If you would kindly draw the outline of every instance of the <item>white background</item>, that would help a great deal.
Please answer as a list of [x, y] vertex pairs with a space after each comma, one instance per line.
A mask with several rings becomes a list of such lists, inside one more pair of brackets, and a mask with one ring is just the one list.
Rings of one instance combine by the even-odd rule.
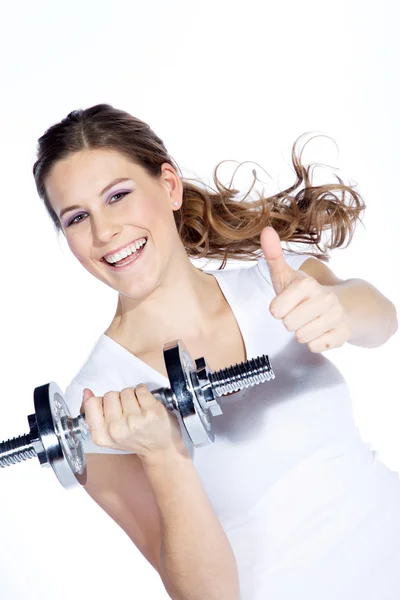
[[[34, 188], [31, 172], [37, 137], [71, 110], [106, 101], [151, 124], [187, 176], [198, 176], [210, 183], [213, 167], [223, 159], [258, 161], [272, 177], [277, 190], [294, 179], [289, 167], [292, 144], [299, 135], [309, 131], [326, 133], [338, 143], [339, 153], [329, 139], [310, 143], [304, 158], [330, 164], [346, 181], [356, 182], [368, 206], [364, 220], [349, 249], [333, 251], [330, 267], [342, 278], [361, 277], [371, 282], [400, 307], [398, 287], [399, 235], [398, 165], [399, 161], [399, 11], [396, 0], [304, 0], [254, 1], [150, 1], [145, 3], [88, 1], [1, 2], [0, 84], [1, 330], [2, 345], [0, 415], [0, 440], [30, 431], [25, 417], [33, 411], [33, 388], [54, 379], [64, 390], [111, 319], [116, 302], [115, 293], [92, 278], [75, 262], [61, 238], [59, 242]], [[167, 597], [157, 576], [119, 527], [80, 489], [64, 491], [50, 469], [42, 469], [35, 459], [0, 471], [0, 595], [1, 599], [61, 600], [91, 597], [156, 599]], [[348, 379], [354, 401], [354, 414], [363, 437], [377, 449], [383, 462], [400, 472], [399, 399], [399, 333], [381, 348], [370, 350], [347, 346], [328, 354]], [[254, 164], [241, 171], [240, 186], [247, 190]], [[226, 184], [235, 165], [225, 167]], [[334, 171], [327, 169], [324, 175], [332, 181]], [[268, 177], [259, 169], [258, 175], [266, 182]]]

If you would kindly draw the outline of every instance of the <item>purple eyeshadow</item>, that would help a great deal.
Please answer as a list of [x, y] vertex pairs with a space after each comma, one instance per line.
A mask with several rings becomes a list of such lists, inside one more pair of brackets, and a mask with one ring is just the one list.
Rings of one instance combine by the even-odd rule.
[[[127, 194], [131, 193], [134, 189], [128, 189], [124, 188], [126, 189], [120, 189], [114, 190], [107, 196], [106, 203], [107, 204], [113, 196], [120, 194]], [[78, 212], [72, 216], [65, 222], [63, 224], [64, 227], [67, 227], [71, 225], [75, 218], [86, 213], [82, 212]]]
[[130, 193], [134, 190], [130, 189], [116, 189], [118, 190], [114, 190], [107, 196], [106, 203], [108, 203], [110, 199], [114, 196], [118, 194], [126, 193]]
[[77, 213], [72, 216], [65, 224], [64, 222], [64, 226], [68, 227], [69, 226], [70, 226], [73, 221], [76, 217], [85, 214], [81, 212], [82, 213]]

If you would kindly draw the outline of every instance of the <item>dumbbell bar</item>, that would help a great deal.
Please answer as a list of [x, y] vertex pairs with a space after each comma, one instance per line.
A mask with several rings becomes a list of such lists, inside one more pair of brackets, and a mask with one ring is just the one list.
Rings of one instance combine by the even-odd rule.
[[[194, 446], [198, 447], [214, 441], [214, 437], [210, 415], [217, 416], [223, 414], [217, 398], [274, 378], [274, 375], [267, 354], [215, 372], [210, 371], [204, 357], [196, 359], [194, 363], [182, 341], [178, 340], [164, 345], [163, 354], [170, 386], [150, 391], [168, 410], [173, 411], [183, 424]], [[0, 443], [0, 467], [8, 466], [37, 456], [41, 465], [45, 467], [52, 467], [61, 484], [67, 488], [86, 483], [86, 465], [82, 441], [90, 438], [90, 432], [83, 413], [73, 419], [60, 389], [54, 381], [34, 389], [34, 399], [35, 413], [27, 417], [31, 433]]]

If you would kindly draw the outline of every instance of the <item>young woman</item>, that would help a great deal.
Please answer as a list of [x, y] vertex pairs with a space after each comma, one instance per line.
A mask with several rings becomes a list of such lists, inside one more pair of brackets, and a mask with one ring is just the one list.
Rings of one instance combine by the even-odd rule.
[[[315, 187], [293, 148], [293, 162], [298, 179], [290, 188], [270, 198], [237, 200], [237, 191], [222, 186], [215, 175], [216, 191], [183, 179], [160, 138], [144, 122], [104, 104], [70, 114], [40, 137], [34, 173], [38, 191], [56, 227], [64, 234], [72, 252], [88, 272], [118, 292], [117, 310], [108, 328], [98, 339], [87, 361], [66, 390], [67, 400], [74, 413], [84, 409], [93, 440], [85, 445], [88, 473], [87, 492], [124, 530], [158, 572], [171, 599], [208, 600], [375, 599], [395, 600], [400, 597], [400, 485], [399, 476], [385, 467], [361, 439], [353, 421], [350, 396], [344, 378], [322, 352], [349, 343], [371, 348], [385, 343], [397, 329], [395, 306], [368, 282], [359, 279], [341, 280], [325, 265], [326, 248], [336, 248], [349, 241], [365, 204], [357, 192], [341, 183]], [[221, 399], [223, 414], [214, 418], [215, 443], [195, 449], [176, 419], [148, 390], [168, 385], [163, 357], [163, 344], [180, 338], [193, 358], [204, 356], [213, 371], [262, 354], [269, 354], [276, 379]], [[205, 272], [189, 260], [198, 257], [220, 258], [257, 259], [254, 267]], [[294, 241], [315, 246], [314, 256], [283, 251], [280, 243]], [[331, 235], [322, 248], [325, 232]]]

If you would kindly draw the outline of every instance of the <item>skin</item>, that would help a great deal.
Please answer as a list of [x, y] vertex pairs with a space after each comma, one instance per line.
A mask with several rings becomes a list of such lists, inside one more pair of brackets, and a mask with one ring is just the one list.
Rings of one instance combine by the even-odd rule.
[[[162, 346], [167, 340], [209, 337], [221, 304], [221, 293], [218, 285], [213, 277], [200, 271], [190, 263], [176, 229], [172, 211], [180, 209], [182, 201], [182, 182], [172, 167], [165, 163], [159, 180], [152, 178], [140, 167], [117, 152], [101, 150], [86, 150], [69, 156], [55, 164], [46, 181], [46, 192], [57, 215], [70, 206], [80, 207], [61, 216], [62, 231], [72, 253], [88, 272], [118, 292], [118, 308], [107, 333], [129, 348], [129, 340], [138, 340], [133, 352], [138, 355]], [[187, 453], [181, 442], [177, 422], [150, 393], [144, 385], [133, 390], [111, 391], [102, 398], [96, 398], [90, 390], [85, 391], [83, 407], [93, 440], [98, 445], [133, 451], [144, 459], [153, 460], [158, 453], [168, 450]], [[143, 259], [129, 269], [119, 272], [110, 269], [102, 260], [105, 254], [144, 236], [148, 238]], [[101, 191], [116, 179], [124, 177], [129, 180], [115, 184], [102, 196]], [[130, 191], [124, 196], [114, 194], [121, 191]]]
[[[54, 165], [46, 181], [46, 192], [57, 215], [72, 205], [79, 207], [61, 216], [62, 230], [72, 253], [89, 273], [118, 292], [118, 308], [107, 333], [138, 355], [143, 355], [174, 339], [213, 339], [213, 330], [226, 307], [221, 291], [214, 277], [199, 270], [190, 262], [176, 229], [173, 214], [182, 205], [182, 181], [169, 163], [162, 164], [160, 179], [150, 177], [144, 169], [116, 151], [86, 149], [68, 156]], [[305, 261], [299, 270], [293, 270], [285, 260], [278, 234], [269, 226], [261, 232], [261, 247], [269, 267], [276, 296], [268, 307], [274, 317], [283, 321], [284, 326], [313, 352], [320, 352], [343, 345], [347, 341], [358, 345], [371, 346], [383, 344], [398, 327], [394, 306], [371, 285], [361, 280], [342, 281], [320, 261], [311, 258]], [[134, 390], [111, 391], [102, 398], [96, 398], [90, 390], [85, 390], [83, 407], [95, 444], [133, 451], [144, 459], [167, 449], [185, 451], [179, 440], [177, 425], [172, 423], [161, 403], [157, 402], [143, 385]], [[142, 237], [148, 238], [142, 258], [128, 269], [119, 272], [111, 269], [102, 260], [104, 255]], [[103, 189], [118, 178], [128, 179], [114, 185], [102, 195]]]
[[[82, 210], [75, 210], [70, 215], [85, 213], [80, 221], [68, 227], [63, 226], [63, 233], [72, 252], [79, 262], [94, 276], [117, 291], [119, 295], [118, 309], [111, 327], [116, 336], [129, 338], [142, 339], [148, 347], [155, 347], [164, 342], [164, 336], [172, 340], [177, 333], [189, 336], [204, 335], [209, 329], [207, 324], [210, 316], [205, 299], [218, 290], [213, 278], [195, 268], [189, 260], [177, 232], [172, 212], [180, 208], [182, 201], [182, 182], [172, 167], [166, 163], [162, 167], [162, 173], [159, 181], [149, 177], [143, 169], [116, 152], [100, 150], [84, 150], [56, 163], [46, 181], [46, 188], [51, 204], [58, 215], [63, 208], [77, 204]], [[141, 236], [148, 237], [145, 260], [141, 260], [131, 269], [116, 273], [100, 260], [105, 254]], [[103, 196], [99, 192], [117, 177], [128, 177], [133, 183], [119, 183]], [[112, 203], [108, 201], [113, 191], [133, 189], [131, 193]], [[64, 215], [63, 224], [68, 220], [68, 215]]]

